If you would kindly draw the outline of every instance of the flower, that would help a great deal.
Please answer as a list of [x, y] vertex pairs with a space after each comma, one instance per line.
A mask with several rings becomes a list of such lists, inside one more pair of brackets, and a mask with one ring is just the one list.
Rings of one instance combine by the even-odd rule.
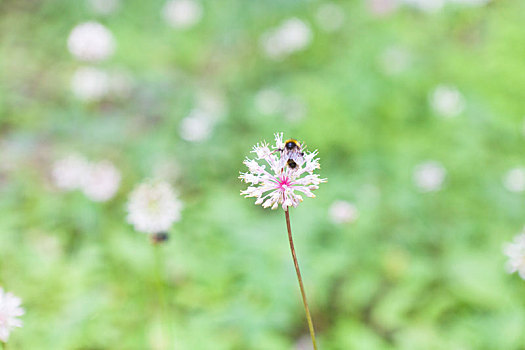
[[508, 273], [513, 273], [517, 271], [521, 278], [525, 280], [525, 228], [521, 233], [515, 236], [513, 242], [505, 244], [503, 248], [503, 252], [508, 258], [506, 265], [506, 269]]
[[54, 184], [59, 188], [63, 190], [71, 190], [80, 188], [84, 182], [86, 173], [89, 167], [89, 163], [84, 157], [77, 155], [71, 155], [54, 162], [52, 170], [52, 176]]
[[118, 190], [121, 178], [120, 172], [118, 170], [110, 161], [101, 161], [96, 163], [90, 164], [82, 186], [82, 190], [85, 195], [92, 200], [98, 202], [104, 202], [112, 198]]
[[89, 3], [93, 11], [101, 15], [109, 15], [117, 11], [120, 6], [120, 4], [119, 0], [89, 0]]
[[163, 11], [163, 15], [166, 21], [171, 27], [179, 29], [186, 29], [191, 27], [198, 23], [201, 19], [203, 10], [201, 4], [195, 1], [191, 0], [171, 0], [165, 4]]
[[411, 53], [404, 48], [399, 46], [388, 46], [378, 57], [378, 62], [382, 71], [387, 75], [391, 76], [399, 74], [405, 71], [409, 68], [412, 63], [412, 57]]
[[428, 13], [433, 13], [437, 12], [442, 9], [445, 4], [445, 0], [402, 0], [403, 3], [419, 10]]
[[335, 224], [351, 223], [357, 220], [359, 213], [355, 205], [346, 201], [338, 200], [333, 202], [329, 209], [329, 214], [332, 222], [337, 223]]
[[22, 321], [16, 318], [25, 314], [24, 309], [20, 307], [21, 305], [21, 299], [17, 297], [11, 293], [4, 292], [3, 288], [0, 288], [0, 341], [7, 342], [9, 337], [10, 332], [16, 327], [22, 327]]
[[137, 231], [150, 234], [165, 232], [169, 230], [174, 222], [180, 220], [181, 216], [182, 203], [177, 197], [172, 188], [167, 182], [158, 182], [156, 183], [143, 183], [137, 186], [132, 192], [129, 199], [127, 207], [128, 214], [127, 221], [134, 226]]
[[413, 178], [416, 185], [422, 192], [428, 192], [437, 191], [441, 189], [443, 183], [446, 176], [446, 170], [439, 162], [433, 161], [427, 161], [416, 166], [414, 171]]
[[341, 28], [344, 23], [345, 19], [345, 14], [343, 9], [340, 5], [330, 2], [320, 5], [315, 15], [315, 18], [319, 27], [323, 30], [327, 32], [332, 32], [336, 31]]
[[71, 32], [67, 42], [70, 53], [78, 59], [82, 61], [93, 62], [97, 62], [102, 61], [110, 57], [114, 53], [115, 47], [115, 41], [111, 32], [103, 25], [97, 22], [91, 21], [77, 25]]
[[384, 16], [389, 14], [393, 12], [396, 8], [398, 4], [397, 0], [369, 0], [367, 1], [369, 9], [372, 14], [376, 16]]
[[462, 113], [465, 107], [465, 101], [463, 96], [458, 89], [452, 86], [444, 85], [439, 85], [433, 91], [429, 98], [431, 106], [435, 113], [440, 116], [449, 118], [458, 116]]
[[261, 45], [267, 57], [276, 60], [280, 60], [298, 51], [304, 50], [310, 43], [312, 39], [312, 33], [310, 27], [303, 21], [297, 18], [292, 18], [287, 20], [278, 27], [268, 31], [261, 36]]
[[179, 132], [182, 138], [187, 141], [192, 142], [200, 142], [205, 140], [209, 138], [213, 130], [214, 122], [213, 118], [207, 113], [202, 110], [194, 109], [180, 123]]
[[[295, 207], [304, 200], [298, 191], [309, 197], [315, 197], [312, 191], [318, 189], [318, 185], [327, 181], [312, 172], [320, 168], [319, 159], [314, 157], [318, 154], [317, 150], [313, 152], [306, 152], [304, 144], [300, 145], [301, 153], [290, 153], [284, 150], [283, 133], [275, 134], [275, 145], [271, 151], [267, 142], [259, 143], [253, 147], [252, 153], [256, 154], [256, 160], [247, 158], [243, 163], [248, 167], [248, 172], [240, 174], [239, 178], [251, 185], [240, 194], [246, 197], [256, 197], [256, 205], [262, 204], [262, 207], [276, 209], [280, 204], [285, 211], [291, 206]], [[270, 169], [266, 171], [266, 165], [259, 164], [259, 160], [263, 160], [269, 165]], [[287, 163], [291, 158], [295, 163], [295, 168], [290, 167]]]
[[503, 179], [503, 183], [505, 187], [508, 191], [517, 193], [525, 191], [525, 168], [518, 167], [520, 168], [515, 168], [508, 171], [505, 175]]
[[105, 97], [109, 90], [109, 82], [110, 82], [108, 74], [104, 71], [100, 69], [92, 67], [83, 67], [77, 69], [73, 75], [71, 82], [71, 88], [74, 95], [79, 99], [83, 101], [96, 101]]

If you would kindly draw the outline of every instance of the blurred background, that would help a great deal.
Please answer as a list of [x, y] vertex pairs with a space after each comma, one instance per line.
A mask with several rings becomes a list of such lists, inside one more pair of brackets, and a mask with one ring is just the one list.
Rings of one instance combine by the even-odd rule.
[[[506, 275], [502, 245], [520, 231], [525, 223], [524, 99], [525, 79], [525, 2], [518, 0], [386, 0], [324, 1], [88, 0], [70, 1], [0, 0], [0, 285], [23, 299], [25, 327], [12, 331], [9, 349], [281, 349], [304, 350], [312, 348], [288, 245], [283, 211], [264, 210], [238, 194], [246, 186], [237, 178], [253, 145], [280, 132], [306, 143], [309, 150], [318, 149], [322, 167], [319, 173], [329, 181], [291, 213], [292, 229], [321, 349], [524, 349], [525, 285], [518, 275]], [[170, 231], [170, 240], [160, 247], [163, 261], [160, 275], [168, 307], [162, 307], [156, 285], [154, 252], [148, 238], [126, 222], [126, 201], [134, 186], [148, 179], [170, 182], [184, 204], [182, 216]], [[79, 190], [73, 183], [90, 163], [90, 182]]]

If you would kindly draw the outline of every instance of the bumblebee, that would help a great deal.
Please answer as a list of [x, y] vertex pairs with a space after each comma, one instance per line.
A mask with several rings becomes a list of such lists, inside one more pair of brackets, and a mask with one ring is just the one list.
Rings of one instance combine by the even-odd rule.
[[281, 156], [287, 159], [286, 163], [289, 168], [294, 169], [297, 167], [297, 161], [305, 155], [302, 151], [302, 146], [297, 140], [293, 139], [289, 139], [284, 142], [284, 148], [280, 149], [281, 153]]
[[293, 139], [289, 139], [284, 142], [284, 149], [280, 149], [281, 153], [286, 156], [290, 159], [294, 159], [298, 156], [302, 156], [305, 154], [302, 152], [302, 148], [301, 145], [297, 140]]
[[297, 163], [292, 159], [288, 159], [287, 162], [288, 167], [292, 168], [290, 169], [295, 169], [297, 167]]
[[285, 150], [290, 151], [290, 152], [293, 151], [297, 150], [299, 151], [301, 150], [301, 146], [297, 140], [293, 139], [289, 139], [285, 141]]

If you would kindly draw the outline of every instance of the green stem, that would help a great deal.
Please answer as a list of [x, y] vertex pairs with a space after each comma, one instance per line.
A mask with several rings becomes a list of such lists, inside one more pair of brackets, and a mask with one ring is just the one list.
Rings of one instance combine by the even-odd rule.
[[306, 296], [299, 267], [298, 262], [296, 255], [293, 241], [292, 236], [290, 220], [288, 208], [285, 211], [286, 222], [290, 247], [293, 259], [298, 280], [302, 297], [303, 302], [307, 320], [310, 334], [313, 344], [314, 350], [317, 350], [317, 347], [314, 328], [310, 313]]
[[165, 316], [165, 310], [167, 310], [167, 304], [165, 295], [164, 290], [164, 285], [161, 272], [163, 266], [162, 262], [163, 262], [161, 249], [160, 244], [152, 244], [154, 250], [155, 260], [155, 273], [157, 293], [159, 300], [159, 311], [162, 324], [162, 332], [165, 333], [165, 327], [164, 322], [166, 321]]

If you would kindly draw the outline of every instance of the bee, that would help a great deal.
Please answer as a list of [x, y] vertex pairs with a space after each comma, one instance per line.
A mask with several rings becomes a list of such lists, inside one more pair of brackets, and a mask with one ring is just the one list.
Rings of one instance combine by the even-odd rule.
[[286, 157], [294, 159], [297, 155], [302, 156], [304, 155], [301, 144], [296, 140], [294, 139], [289, 139], [284, 142], [284, 149], [279, 149], [283, 155], [288, 156]]
[[301, 150], [301, 146], [297, 140], [293, 139], [289, 139], [285, 141], [284, 142], [284, 148], [289, 151]]
[[298, 159], [302, 158], [304, 155], [301, 144], [297, 140], [293, 139], [289, 139], [284, 142], [284, 148], [280, 149], [282, 157], [286, 157], [287, 159], [286, 163], [289, 168], [294, 169], [297, 167], [297, 163]]
[[295, 169], [297, 167], [297, 163], [292, 159], [288, 159], [287, 162], [288, 167], [292, 168], [290, 169]]

